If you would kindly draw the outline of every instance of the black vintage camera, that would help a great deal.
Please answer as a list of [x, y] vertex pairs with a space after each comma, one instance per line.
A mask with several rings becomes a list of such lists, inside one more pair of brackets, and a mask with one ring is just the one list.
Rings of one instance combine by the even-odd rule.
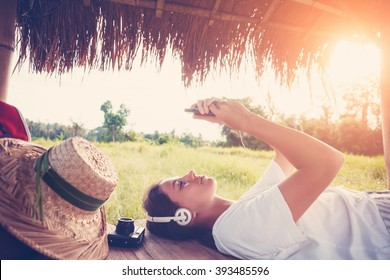
[[145, 228], [134, 225], [134, 220], [131, 218], [119, 218], [116, 227], [116, 229], [108, 234], [108, 243], [110, 246], [125, 247], [135, 247], [141, 244], [144, 238]]

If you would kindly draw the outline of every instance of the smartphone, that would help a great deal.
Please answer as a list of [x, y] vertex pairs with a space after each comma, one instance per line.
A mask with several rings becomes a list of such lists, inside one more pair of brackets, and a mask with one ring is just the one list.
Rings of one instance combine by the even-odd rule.
[[[187, 109], [186, 107], [185, 112], [193, 113], [199, 115], [200, 115], [200, 113], [198, 109], [199, 108], [192, 108], [194, 109], [188, 108]], [[210, 110], [208, 114], [206, 114], [204, 115], [211, 116], [215, 116]]]

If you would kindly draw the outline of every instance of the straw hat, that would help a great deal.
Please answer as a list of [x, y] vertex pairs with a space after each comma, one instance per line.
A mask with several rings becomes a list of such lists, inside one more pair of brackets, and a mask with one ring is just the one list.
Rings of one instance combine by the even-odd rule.
[[0, 223], [4, 228], [18, 239], [33, 249], [53, 259], [105, 259], [108, 254], [107, 231], [105, 212], [103, 204], [109, 197], [118, 182], [118, 176], [110, 161], [95, 148], [91, 143], [79, 137], [73, 137], [62, 142], [47, 151], [40, 146], [22, 140], [7, 138], [0, 139]]

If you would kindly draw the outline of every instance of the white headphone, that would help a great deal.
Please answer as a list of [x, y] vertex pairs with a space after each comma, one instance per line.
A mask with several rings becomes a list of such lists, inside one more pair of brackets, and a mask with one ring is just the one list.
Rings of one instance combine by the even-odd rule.
[[158, 223], [169, 223], [170, 221], [174, 221], [178, 224], [182, 226], [188, 225], [191, 221], [192, 219], [192, 215], [190, 211], [188, 209], [184, 208], [180, 208], [176, 210], [175, 215], [176, 216], [158, 217], [152, 217], [148, 215], [147, 218], [148, 221]]

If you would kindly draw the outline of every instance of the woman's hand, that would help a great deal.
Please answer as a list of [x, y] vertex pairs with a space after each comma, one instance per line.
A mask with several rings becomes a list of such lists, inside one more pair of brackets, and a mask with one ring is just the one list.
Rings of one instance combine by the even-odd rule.
[[[237, 102], [223, 100], [219, 98], [209, 98], [200, 100], [195, 104], [192, 105], [191, 108], [198, 108], [200, 114], [195, 114], [192, 116], [196, 119], [200, 119], [215, 123], [224, 124], [228, 126], [233, 129], [240, 130], [244, 130], [245, 124], [247, 119], [254, 115], [245, 107], [241, 103]], [[206, 115], [211, 111], [215, 116]]]

